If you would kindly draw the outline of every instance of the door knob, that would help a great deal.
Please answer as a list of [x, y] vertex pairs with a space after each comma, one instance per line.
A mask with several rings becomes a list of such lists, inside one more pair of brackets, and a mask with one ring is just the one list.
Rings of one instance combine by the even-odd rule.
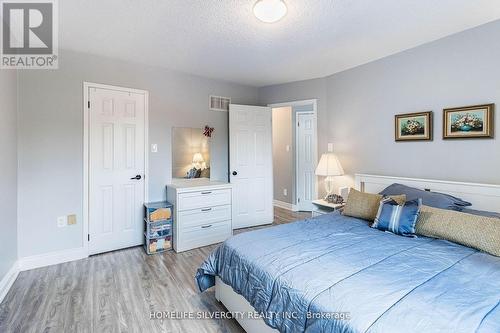
[[141, 180], [142, 179], [141, 175], [137, 175], [134, 177], [129, 179], [134, 180]]
[[236, 176], [237, 174], [236, 170], [235, 172], [234, 170], [232, 173], [233, 176]]

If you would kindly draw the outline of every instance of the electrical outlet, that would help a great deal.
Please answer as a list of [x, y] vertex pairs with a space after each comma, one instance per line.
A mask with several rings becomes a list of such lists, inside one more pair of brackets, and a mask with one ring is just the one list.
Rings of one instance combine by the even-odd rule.
[[156, 144], [151, 144], [151, 152], [154, 153], [158, 152], [158, 145]]
[[67, 224], [70, 225], [76, 225], [77, 223], [77, 218], [75, 214], [71, 214], [73, 215], [68, 215], [67, 218]]
[[327, 147], [328, 151], [329, 152], [333, 152], [333, 143], [328, 143], [328, 149]]
[[60, 227], [66, 227], [67, 225], [67, 216], [61, 216], [57, 218], [57, 226]]
[[283, 189], [283, 195], [286, 196], [287, 196], [287, 189], [285, 189], [287, 188]]

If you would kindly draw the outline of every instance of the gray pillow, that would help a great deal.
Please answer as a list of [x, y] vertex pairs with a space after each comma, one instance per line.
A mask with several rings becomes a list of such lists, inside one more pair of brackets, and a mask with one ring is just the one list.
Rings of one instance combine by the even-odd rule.
[[385, 196], [405, 194], [407, 197], [407, 201], [411, 201], [417, 199], [422, 199], [422, 204], [431, 207], [450, 210], [461, 211], [466, 207], [471, 206], [472, 204], [461, 199], [450, 195], [436, 192], [430, 192], [400, 184], [396, 183], [389, 186], [379, 193]]

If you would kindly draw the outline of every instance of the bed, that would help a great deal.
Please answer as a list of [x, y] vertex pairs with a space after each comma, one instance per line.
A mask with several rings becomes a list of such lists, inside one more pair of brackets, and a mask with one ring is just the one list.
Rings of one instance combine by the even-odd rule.
[[[216, 285], [216, 297], [231, 311], [239, 314], [236, 318], [247, 332], [478, 332], [500, 332], [500, 258], [444, 240], [423, 237], [407, 238], [369, 228], [365, 221], [334, 213], [306, 220], [240, 234], [226, 241], [211, 254], [198, 270], [196, 278], [200, 291]], [[356, 175], [356, 183], [359, 190], [377, 192], [390, 183], [398, 182], [425, 189], [459, 195], [478, 204], [474, 208], [492, 210], [500, 208], [500, 186], [469, 184], [377, 176]]]

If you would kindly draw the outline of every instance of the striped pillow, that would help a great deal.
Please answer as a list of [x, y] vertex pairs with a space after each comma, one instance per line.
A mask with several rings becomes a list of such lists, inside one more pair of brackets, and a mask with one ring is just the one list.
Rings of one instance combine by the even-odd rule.
[[410, 201], [408, 201], [402, 205], [398, 205], [396, 201], [391, 198], [386, 198], [380, 202], [380, 204], [378, 212], [372, 227], [384, 231], [388, 231], [400, 235], [410, 237], [416, 237], [415, 227], [419, 216], [422, 203], [422, 199], [417, 199]]

